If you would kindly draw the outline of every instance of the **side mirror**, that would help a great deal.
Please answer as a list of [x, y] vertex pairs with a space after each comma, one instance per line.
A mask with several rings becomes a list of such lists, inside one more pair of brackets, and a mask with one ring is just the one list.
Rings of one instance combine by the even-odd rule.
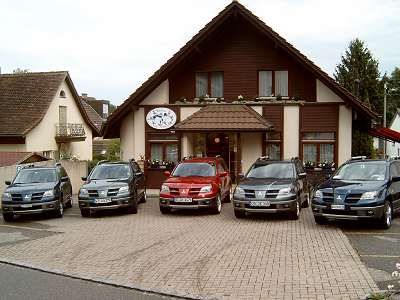
[[226, 177], [228, 174], [229, 173], [225, 171], [220, 173], [219, 172], [219, 177]]
[[340, 177], [336, 175], [337, 176], [333, 176], [332, 179], [336, 180], [340, 180], [341, 178]]
[[85, 177], [81, 177], [82, 181], [87, 181], [87, 177], [83, 176]]
[[298, 176], [300, 178], [306, 178], [307, 174], [305, 172], [303, 173], [299, 173]]
[[399, 182], [400, 180], [400, 176], [393, 176], [392, 178], [392, 182]]
[[7, 185], [10, 185], [11, 183], [11, 181], [5, 181], [6, 186]]
[[66, 176], [62, 177], [61, 177], [60, 181], [61, 179], [61, 182], [66, 182], [70, 179]]
[[244, 177], [244, 173], [238, 173], [238, 177], [239, 179], [243, 179]]
[[170, 177], [171, 176], [171, 172], [169, 171], [165, 171], [164, 174], [166, 177]]

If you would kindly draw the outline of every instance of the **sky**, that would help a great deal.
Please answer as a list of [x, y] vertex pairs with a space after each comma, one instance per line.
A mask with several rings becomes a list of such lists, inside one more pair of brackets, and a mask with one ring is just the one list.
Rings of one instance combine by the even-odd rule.
[[[0, 65], [2, 73], [11, 73], [15, 68], [26, 69], [33, 72], [63, 70], [68, 70], [79, 93], [86, 93], [97, 98], [110, 100], [114, 104], [119, 105], [145, 81], [205, 25], [232, 1], [230, 0], [148, 0], [144, 1], [100, 0], [0, 0]], [[245, 6], [331, 76], [350, 41], [357, 37], [365, 41], [367, 46], [379, 63], [381, 74], [391, 73], [396, 66], [400, 68], [400, 0], [337, 0], [333, 1], [303, 0], [239, 0]]]

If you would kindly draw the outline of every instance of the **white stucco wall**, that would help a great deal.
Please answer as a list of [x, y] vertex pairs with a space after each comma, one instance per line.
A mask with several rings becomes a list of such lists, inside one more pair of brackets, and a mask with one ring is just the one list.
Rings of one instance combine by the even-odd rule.
[[143, 105], [154, 105], [169, 104], [169, 82], [170, 81], [166, 80], [162, 83], [147, 96], [141, 103]]
[[186, 133], [182, 135], [181, 144], [181, 157], [193, 156], [193, 135], [189, 133]]
[[316, 94], [317, 102], [343, 102], [343, 100], [338, 96], [330, 89], [324, 84], [320, 81], [321, 80], [316, 79]]
[[201, 107], [181, 107], [180, 110], [180, 119], [181, 121], [185, 120], [185, 119], [201, 109]]
[[256, 159], [262, 156], [262, 140], [261, 133], [241, 133], [240, 138], [241, 146], [242, 168], [242, 173], [246, 173]]
[[249, 106], [259, 114], [262, 116], [262, 110], [263, 110], [262, 106]]
[[[85, 141], [75, 142], [64, 144], [64, 148], [66, 152], [76, 156], [81, 160], [92, 160], [92, 133], [91, 129], [82, 116], [69, 88], [65, 80], [60, 86], [45, 115], [39, 124], [28, 133], [26, 137], [26, 151], [34, 151], [38, 152], [45, 151], [57, 151], [58, 147], [55, 140], [56, 130], [56, 125], [59, 121], [59, 106], [67, 106], [67, 123], [78, 123], [83, 124], [86, 135]], [[59, 95], [62, 89], [65, 93], [65, 98], [61, 98]]]
[[[400, 143], [395, 143], [388, 141], [386, 144], [386, 152], [389, 157], [399, 156], [400, 152]], [[393, 121], [390, 127], [389, 128], [395, 131], [400, 132], [400, 118], [398, 113], [397, 112], [395, 118]]]
[[144, 108], [140, 108], [134, 112], [134, 135], [135, 139], [134, 148], [134, 159], [139, 161], [141, 156], [145, 156], [145, 121], [145, 115]]
[[284, 123], [283, 136], [284, 134], [283, 141], [283, 159], [289, 159], [293, 157], [299, 157], [299, 117], [300, 119], [299, 112], [299, 106], [284, 106]]
[[134, 121], [134, 114], [133, 112], [129, 112], [123, 119], [121, 122], [120, 129], [120, 137], [121, 159], [124, 160], [128, 160], [128, 159], [133, 157], [134, 155]]
[[338, 131], [339, 129], [338, 136], [338, 162], [339, 166], [351, 158], [352, 140], [352, 109], [347, 107], [344, 105], [339, 105], [339, 126]]

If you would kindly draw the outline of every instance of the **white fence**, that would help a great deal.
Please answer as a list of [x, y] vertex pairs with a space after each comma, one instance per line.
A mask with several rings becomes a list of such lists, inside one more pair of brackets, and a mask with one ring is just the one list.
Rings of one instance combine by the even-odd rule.
[[[73, 194], [78, 193], [80, 187], [83, 183], [81, 179], [82, 176], [87, 176], [87, 161], [72, 161], [62, 160], [61, 163], [65, 169], [69, 176], [71, 181]], [[7, 186], [5, 185], [5, 181], [9, 180], [10, 182], [14, 177], [18, 169], [25, 165], [15, 165], [13, 166], [0, 167], [0, 195], [2, 195]], [[49, 160], [50, 161], [38, 162], [33, 163], [35, 166], [51, 166], [55, 164], [55, 161]], [[29, 163], [30, 166], [32, 163]]]

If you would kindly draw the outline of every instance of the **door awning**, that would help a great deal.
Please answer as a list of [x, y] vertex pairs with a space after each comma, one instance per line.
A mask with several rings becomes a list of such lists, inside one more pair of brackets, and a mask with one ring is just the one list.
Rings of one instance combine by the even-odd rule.
[[204, 107], [187, 118], [174, 126], [175, 131], [196, 132], [202, 131], [204, 132], [215, 131], [246, 132], [264, 132], [273, 130], [272, 124], [267, 121], [253, 109], [245, 105], [239, 104], [217, 104], [213, 105], [209, 105]]
[[372, 129], [367, 133], [370, 135], [374, 137], [380, 138], [382, 139], [400, 143], [400, 132], [395, 131], [391, 129], [383, 127], [379, 128], [376, 128]]

